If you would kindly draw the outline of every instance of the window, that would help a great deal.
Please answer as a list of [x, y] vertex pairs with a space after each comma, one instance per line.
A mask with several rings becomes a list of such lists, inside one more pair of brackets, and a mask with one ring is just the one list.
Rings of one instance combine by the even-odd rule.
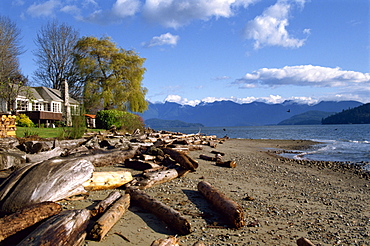
[[79, 113], [79, 106], [77, 105], [72, 105], [71, 107], [70, 105], [71, 115], [79, 115], [80, 111]]
[[52, 103], [52, 112], [60, 113], [61, 111], [61, 107], [60, 103]]
[[51, 111], [50, 104], [48, 103], [44, 103], [44, 111]]
[[17, 100], [17, 110], [22, 111], [28, 111], [28, 103], [29, 105], [28, 101], [22, 100]]
[[32, 110], [35, 111], [42, 111], [42, 104], [40, 103], [33, 103], [32, 107], [33, 105]]

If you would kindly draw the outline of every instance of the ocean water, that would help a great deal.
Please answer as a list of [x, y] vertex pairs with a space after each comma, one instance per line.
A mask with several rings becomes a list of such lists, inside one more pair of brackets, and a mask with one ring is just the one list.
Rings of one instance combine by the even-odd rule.
[[334, 161], [339, 161], [357, 163], [364, 162], [368, 164], [363, 168], [370, 170], [370, 124], [354, 124], [352, 125], [304, 125], [282, 126], [278, 125], [270, 126], [254, 126], [232, 127], [214, 127], [192, 128], [178, 128], [160, 129], [170, 131], [186, 133], [187, 134], [200, 132], [207, 135], [215, 135], [219, 137], [227, 136], [231, 138], [254, 139], [273, 139], [302, 140], [313, 140], [321, 143], [307, 150], [302, 151], [287, 157], [313, 160]]

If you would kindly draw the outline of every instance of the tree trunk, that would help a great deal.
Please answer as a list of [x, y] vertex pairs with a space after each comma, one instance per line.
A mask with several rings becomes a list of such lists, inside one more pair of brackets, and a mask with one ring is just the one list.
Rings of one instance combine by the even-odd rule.
[[126, 194], [123, 196], [114, 203], [111, 208], [107, 210], [108, 211], [101, 216], [95, 223], [92, 229], [89, 234], [90, 237], [95, 240], [100, 241], [103, 239], [103, 238], [116, 223], [124, 214], [128, 209], [130, 205], [130, 194]]
[[229, 221], [231, 225], [238, 229], [245, 225], [244, 213], [242, 207], [234, 201], [229, 198], [212, 186], [208, 182], [202, 181], [198, 183], [198, 189], [201, 194], [217, 209], [221, 212], [224, 217]]
[[39, 227], [20, 242], [17, 246], [38, 246], [43, 245], [74, 246], [81, 245], [86, 235], [85, 231], [89, 221], [90, 217], [90, 211], [86, 209], [80, 210], [67, 210], [60, 213], [50, 218], [39, 226]]
[[139, 189], [146, 189], [155, 185], [163, 183], [185, 175], [190, 171], [186, 170], [180, 167], [177, 168], [154, 172], [148, 173], [144, 173], [145, 179], [143, 180], [138, 181], [135, 185], [139, 187]]
[[114, 171], [112, 172], [93, 172], [92, 178], [83, 183], [84, 188], [89, 191], [100, 190], [114, 189], [119, 187], [133, 180], [133, 178], [131, 172], [127, 171]]
[[144, 209], [149, 211], [155, 215], [169, 226], [179, 233], [179, 234], [184, 235], [191, 233], [191, 226], [188, 220], [184, 217], [177, 211], [157, 200], [151, 197], [144, 192], [133, 187], [129, 187], [128, 192], [130, 193], [132, 201], [135, 201], [137, 205]]
[[198, 166], [198, 164], [195, 160], [191, 161], [190, 162], [189, 157], [184, 154], [174, 150], [167, 148], [162, 148], [163, 152], [166, 154], [167, 154], [184, 168], [188, 170], [195, 171]]
[[17, 212], [4, 217], [0, 219], [0, 241], [1, 241], [17, 232], [27, 228], [49, 217], [61, 212], [63, 208], [59, 204], [52, 202], [42, 202], [44, 203], [39, 203], [22, 209]]
[[93, 217], [99, 214], [101, 214], [113, 203], [118, 199], [121, 197], [121, 193], [117, 191], [112, 191], [108, 196], [108, 197], [101, 201], [92, 209], [91, 210], [91, 214]]

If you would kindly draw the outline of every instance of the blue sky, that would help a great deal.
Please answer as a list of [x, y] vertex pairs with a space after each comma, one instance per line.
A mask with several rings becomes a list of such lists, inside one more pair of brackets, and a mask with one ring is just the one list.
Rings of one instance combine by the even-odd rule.
[[149, 89], [146, 98], [152, 102], [160, 102], [169, 101], [193, 105], [202, 102], [211, 102], [217, 100], [230, 100], [241, 103], [260, 101], [271, 103], [279, 103], [285, 100], [293, 100], [313, 103], [323, 100], [356, 100], [365, 103], [370, 102], [370, 5], [369, 0], [117, 0], [0, 0], [0, 14], [9, 17], [22, 32], [22, 43], [26, 51], [20, 58], [22, 72], [32, 80], [33, 74], [37, 67], [32, 52], [36, 49], [34, 41], [42, 26], [55, 19], [71, 26], [80, 32], [80, 36], [110, 37], [120, 47], [134, 50], [142, 57], [146, 58], [145, 66], [147, 70], [142, 85]]

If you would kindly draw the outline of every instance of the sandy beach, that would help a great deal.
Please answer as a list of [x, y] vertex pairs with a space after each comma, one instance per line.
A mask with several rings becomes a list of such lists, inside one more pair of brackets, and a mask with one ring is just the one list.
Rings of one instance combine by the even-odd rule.
[[[340, 170], [312, 165], [308, 166], [293, 160], [288, 160], [272, 154], [272, 149], [291, 150], [307, 148], [314, 142], [297, 140], [248, 140], [230, 139], [222, 144], [217, 145], [216, 149], [205, 147], [201, 150], [190, 152], [190, 156], [199, 161], [199, 166], [197, 170], [185, 176], [145, 190], [146, 193], [177, 210], [191, 222], [193, 233], [179, 237], [181, 245], [192, 245], [198, 241], [202, 241], [207, 245], [296, 245], [297, 238], [304, 237], [316, 245], [370, 245], [370, 181], [350, 171]], [[149, 245], [156, 239], [177, 234], [173, 230], [153, 215], [133, 205], [101, 242], [87, 240], [85, 245]], [[243, 207], [246, 218], [246, 226], [238, 230], [229, 228], [225, 220], [202, 196], [197, 190], [197, 183], [202, 180], [207, 181]], [[94, 191], [86, 199], [79, 201], [61, 201], [64, 207], [69, 209], [90, 207], [106, 197], [112, 191]], [[217, 167], [213, 162], [198, 159], [200, 154], [210, 155], [211, 149], [226, 153], [222, 160], [234, 160], [237, 164], [236, 168]], [[99, 170], [125, 169], [121, 164], [111, 167], [104, 167]], [[118, 234], [124, 235], [125, 239]]]

